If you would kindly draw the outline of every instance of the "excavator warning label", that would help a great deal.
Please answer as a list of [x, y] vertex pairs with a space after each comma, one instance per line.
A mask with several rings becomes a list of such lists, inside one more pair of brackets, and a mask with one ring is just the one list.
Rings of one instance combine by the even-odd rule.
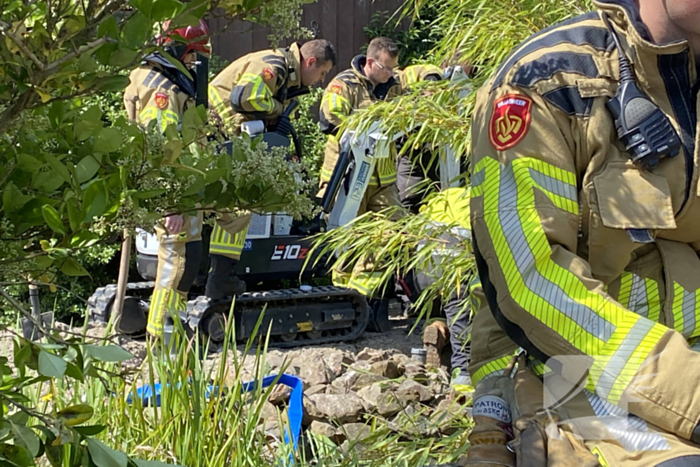
[[364, 193], [364, 189], [363, 191], [362, 188], [366, 183], [369, 173], [370, 163], [363, 161], [359, 169], [357, 180], [354, 187], [351, 197], [356, 200], [360, 200]]
[[313, 330], [313, 323], [311, 322], [300, 322], [302, 323], [297, 323], [298, 331], [301, 332], [308, 332]]

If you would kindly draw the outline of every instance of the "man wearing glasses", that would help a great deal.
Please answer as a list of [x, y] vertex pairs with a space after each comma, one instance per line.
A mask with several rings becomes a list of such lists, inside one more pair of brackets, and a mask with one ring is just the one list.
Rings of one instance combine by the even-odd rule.
[[[393, 98], [402, 92], [400, 81], [395, 71], [398, 67], [399, 49], [391, 39], [384, 37], [379, 37], [372, 40], [368, 46], [366, 55], [358, 55], [352, 60], [350, 68], [338, 74], [325, 89], [320, 106], [320, 120], [321, 130], [328, 136], [321, 176], [319, 197], [322, 197], [338, 160], [340, 150], [339, 143], [338, 127], [344, 119], [357, 109], [367, 108], [375, 102]], [[358, 212], [358, 216], [368, 211], [378, 211], [390, 207], [401, 208], [396, 181], [396, 158], [386, 158], [378, 160]], [[334, 270], [333, 280], [336, 285], [351, 287], [369, 297], [381, 274], [368, 263], [351, 278], [348, 271]], [[379, 307], [385, 305], [385, 301], [377, 300], [370, 305]], [[398, 209], [393, 215], [398, 220], [403, 214], [403, 210]]]

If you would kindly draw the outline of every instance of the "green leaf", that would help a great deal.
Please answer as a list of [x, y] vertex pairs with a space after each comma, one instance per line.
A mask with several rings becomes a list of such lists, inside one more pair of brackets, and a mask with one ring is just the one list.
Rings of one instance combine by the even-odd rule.
[[128, 48], [137, 49], [141, 47], [150, 33], [151, 27], [146, 17], [141, 13], [136, 13], [127, 21], [122, 31], [122, 41]]
[[110, 58], [109, 64], [116, 67], [120, 68], [125, 67], [134, 62], [140, 51], [126, 48], [120, 48], [117, 52], [112, 54]]
[[78, 207], [77, 202], [74, 198], [72, 198], [68, 200], [67, 199], [66, 203], [71, 230], [76, 231], [81, 226], [82, 221], [81, 213]]
[[129, 3], [147, 17], [151, 18], [151, 12], [153, 5], [153, 0], [130, 0]]
[[52, 206], [46, 204], [42, 206], [42, 214], [46, 222], [53, 231], [61, 235], [65, 234], [64, 226], [59, 214]]
[[36, 173], [36, 174], [32, 182], [32, 187], [36, 189], [45, 193], [50, 193], [56, 190], [65, 183], [64, 178], [55, 175], [57, 174], [53, 171], [44, 171]]
[[119, 46], [117, 43], [107, 43], [98, 48], [94, 53], [96, 57], [100, 64], [104, 65], [108, 65], [112, 54], [118, 50]]
[[31, 172], [34, 172], [40, 169], [44, 165], [38, 160], [33, 156], [26, 154], [20, 154], [17, 159], [17, 165], [20, 169]]
[[122, 141], [122, 135], [119, 130], [112, 128], [103, 128], [96, 137], [94, 145], [94, 149], [99, 152], [108, 153], [117, 151], [121, 147]]
[[62, 446], [54, 446], [53, 442], [57, 439], [49, 429], [46, 434], [45, 451], [46, 457], [51, 465], [54, 467], [61, 467], [63, 462], [63, 454], [64, 450]]
[[99, 86], [100, 91], [121, 91], [129, 85], [130, 81], [127, 76], [119, 75], [107, 77], [100, 81]]
[[40, 439], [32, 429], [26, 426], [11, 423], [13, 433], [14, 431], [15, 439], [20, 445], [24, 446], [33, 457], [38, 455], [40, 448]]
[[60, 271], [69, 276], [89, 276], [89, 273], [82, 265], [72, 258], [65, 258], [65, 259], [61, 266]]
[[32, 456], [26, 448], [18, 445], [0, 444], [0, 459], [4, 459], [20, 467], [28, 467], [34, 465]]
[[99, 346], [89, 344], [83, 345], [84, 352], [96, 360], [104, 362], [121, 362], [133, 358], [132, 354], [120, 347], [115, 345]]
[[55, 157], [49, 154], [46, 154], [45, 157], [48, 163], [55, 172], [65, 181], [69, 183], [71, 182], [71, 176], [69, 171], [64, 164]]
[[68, 362], [67, 364], [66, 375], [76, 380], [80, 381], [84, 381], [84, 377], [83, 373], [79, 367], [76, 364]]
[[155, 22], [160, 22], [175, 17], [178, 13], [183, 8], [183, 4], [176, 0], [156, 0], [153, 6], [151, 14], [151, 19]]
[[108, 202], [106, 185], [105, 185], [104, 181], [97, 181], [89, 186], [85, 192], [83, 203], [83, 209], [84, 215], [83, 222], [90, 223], [95, 216], [101, 216], [104, 212]]
[[179, 157], [183, 150], [182, 143], [178, 140], [171, 140], [166, 143], [163, 148], [164, 160], [165, 164], [171, 164]]
[[98, 69], [98, 65], [95, 60], [90, 54], [84, 54], [79, 57], [78, 64], [80, 71], [87, 73], [95, 73]]
[[97, 33], [98, 39], [106, 35], [110, 37], [115, 40], [119, 38], [119, 31], [116, 16], [110, 16], [99, 24], [97, 29]]
[[83, 183], [89, 180], [96, 174], [100, 167], [100, 165], [96, 159], [92, 155], [88, 155], [79, 162], [76, 167], [78, 182], [82, 184]]
[[127, 467], [128, 458], [125, 454], [112, 449], [108, 447], [101, 442], [93, 438], [87, 438], [87, 445], [91, 460], [98, 467]]
[[89, 425], [87, 426], [77, 426], [72, 428], [79, 433], [84, 436], [94, 436], [102, 432], [107, 428], [103, 425]]
[[42, 350], [39, 352], [38, 365], [38, 370], [41, 375], [45, 376], [58, 378], [64, 375], [67, 364], [64, 360], [57, 356], [46, 351]]
[[66, 425], [71, 426], [79, 425], [89, 420], [94, 414], [94, 409], [90, 406], [86, 404], [78, 404], [65, 408], [57, 413], [58, 417], [63, 420]]
[[48, 115], [53, 127], [58, 128], [62, 122], [65, 113], [64, 110], [63, 101], [56, 101], [52, 103], [49, 109]]

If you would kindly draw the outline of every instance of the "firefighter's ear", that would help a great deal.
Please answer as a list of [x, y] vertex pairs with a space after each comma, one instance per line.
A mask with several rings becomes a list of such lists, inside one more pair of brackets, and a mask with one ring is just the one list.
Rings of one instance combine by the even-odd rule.
[[305, 60], [306, 64], [307, 67], [310, 68], [314, 67], [316, 65], [317, 61], [316, 57], [310, 57]]

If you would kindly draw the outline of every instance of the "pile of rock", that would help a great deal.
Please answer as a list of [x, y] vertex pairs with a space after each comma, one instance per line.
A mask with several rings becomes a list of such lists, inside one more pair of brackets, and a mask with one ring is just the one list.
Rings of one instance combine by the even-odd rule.
[[[463, 401], [450, 396], [449, 376], [443, 368], [427, 366], [401, 353], [366, 348], [358, 353], [334, 349], [308, 349], [284, 354], [274, 350], [268, 354], [266, 363], [271, 373], [280, 371], [300, 377], [304, 383], [304, 427], [316, 435], [324, 436], [341, 445], [360, 441], [371, 434], [367, 423], [378, 419], [391, 429], [411, 437], [439, 436], [455, 432], [455, 423], [469, 415]], [[283, 386], [277, 386], [269, 398], [270, 410], [264, 411], [270, 415], [264, 426], [276, 428], [279, 411], [284, 410], [292, 390]]]

